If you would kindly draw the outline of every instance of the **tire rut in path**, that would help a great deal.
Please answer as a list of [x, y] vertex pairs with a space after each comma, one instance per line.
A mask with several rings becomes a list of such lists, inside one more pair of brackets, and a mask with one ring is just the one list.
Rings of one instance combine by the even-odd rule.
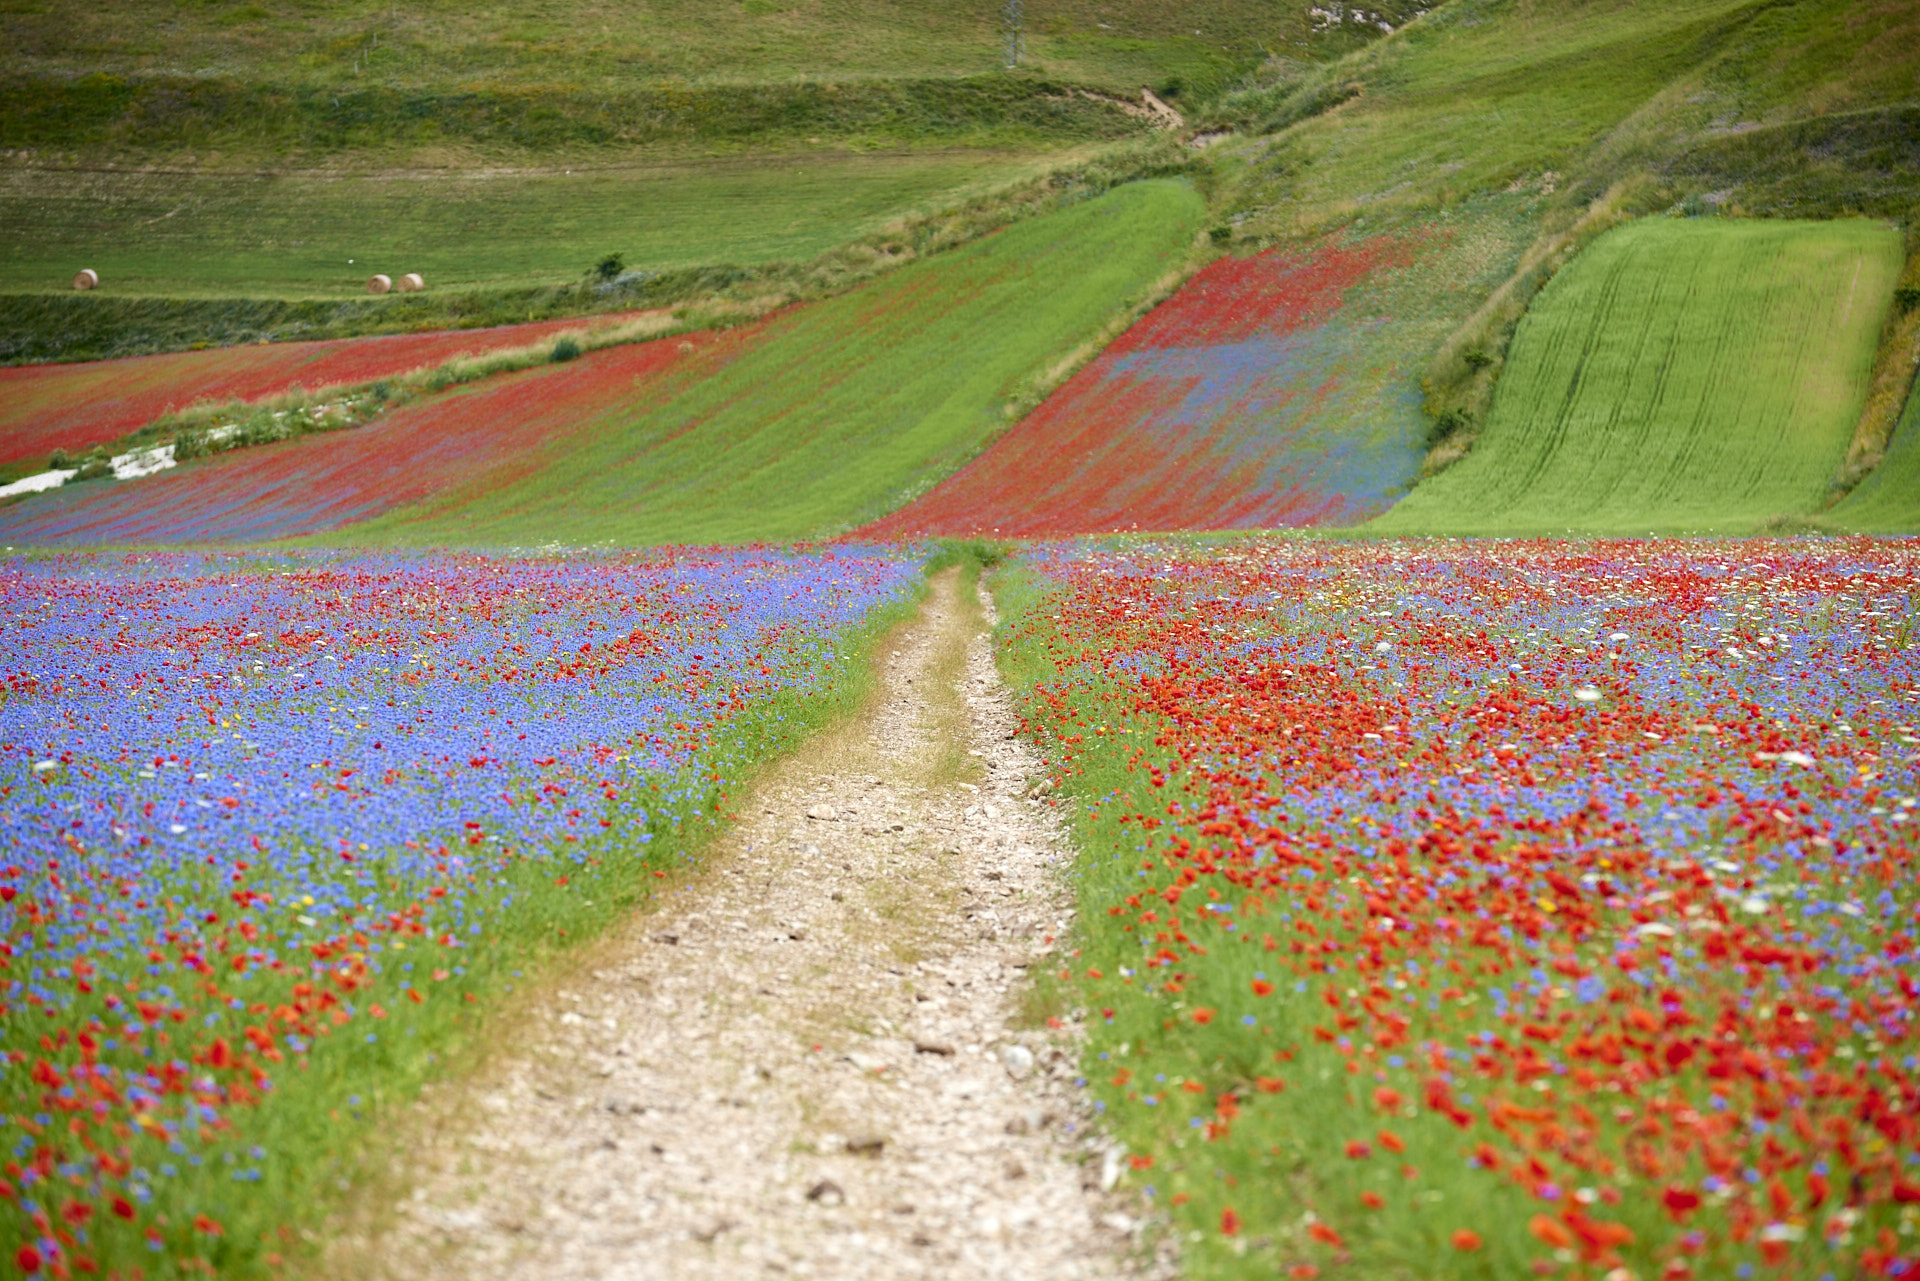
[[434, 1115], [456, 1119], [413, 1156], [404, 1177], [414, 1188], [388, 1232], [342, 1243], [335, 1262], [392, 1276], [735, 1278], [747, 1276], [1076, 1278], [1166, 1275], [1170, 1262], [1145, 1256], [1139, 1223], [1110, 1187], [1120, 1157], [1093, 1128], [1078, 1096], [1071, 1033], [1015, 1027], [1026, 968], [1047, 962], [1072, 913], [1062, 875], [1070, 854], [1049, 808], [1023, 795], [1040, 764], [1021, 741], [982, 626], [992, 602], [965, 600], [951, 571], [936, 578], [923, 615], [880, 647], [876, 696], [857, 720], [814, 741], [755, 788], [699, 876], [661, 910], [639, 916], [600, 944], [549, 1012], [527, 1025], [525, 1044], [431, 1106]]

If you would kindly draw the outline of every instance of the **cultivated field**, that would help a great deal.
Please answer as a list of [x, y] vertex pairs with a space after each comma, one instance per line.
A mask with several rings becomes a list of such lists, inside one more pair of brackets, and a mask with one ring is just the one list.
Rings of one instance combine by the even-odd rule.
[[344, 298], [362, 295], [369, 276], [419, 271], [435, 292], [572, 283], [614, 253], [635, 273], [700, 265], [805, 261], [905, 216], [953, 203], [979, 186], [1015, 183], [1046, 163], [1042, 157], [996, 151], [862, 155], [817, 149], [814, 153], [647, 164], [586, 162], [574, 169], [485, 168], [313, 173], [77, 172], [60, 168], [0, 168], [0, 293], [65, 291], [79, 264], [96, 268], [106, 294], [146, 297]]
[[1898, 236], [1867, 221], [1821, 223], [1648, 220], [1609, 233], [1561, 271], [1521, 322], [1486, 426], [1467, 458], [1419, 487], [1372, 527], [1383, 533], [1749, 532], [1771, 518], [1804, 516], [1816, 509], [1842, 460], [1865, 398], [1867, 376], [1900, 263]]
[[1386, 509], [1412, 482], [1420, 466], [1427, 431], [1407, 370], [1452, 328], [1476, 285], [1483, 291], [1497, 284], [1517, 238], [1512, 204], [1495, 202], [1430, 231], [1325, 242], [1210, 263], [971, 464], [926, 496], [861, 532], [870, 537], [975, 536], [1041, 537], [1125, 530], [1219, 529], [1356, 524]]
[[441, 364], [461, 355], [503, 351], [533, 345], [560, 333], [615, 324], [626, 318], [614, 315], [475, 330], [238, 347], [100, 362], [0, 368], [0, 468], [37, 471], [56, 448], [78, 457], [93, 446], [109, 444], [173, 410], [183, 410], [199, 402], [255, 401], [301, 387], [311, 391], [378, 380]]
[[410, 505], [442, 500], [446, 493], [501, 494], [556, 464], [585, 435], [608, 427], [632, 401], [670, 395], [683, 365], [707, 370], [735, 355], [756, 331], [743, 329], [720, 336], [704, 333], [611, 348], [582, 356], [577, 369], [552, 363], [402, 406], [361, 427], [324, 432], [293, 441], [249, 447], [186, 463], [143, 482], [74, 484], [0, 509], [0, 541], [19, 546], [262, 543], [343, 530]]
[[1043, 390], [1050, 373], [1183, 262], [1199, 224], [1200, 200], [1184, 182], [1143, 182], [1002, 231], [962, 250], [899, 270], [860, 290], [774, 318], [746, 348], [707, 377], [679, 379], [669, 394], [608, 417], [540, 472], [504, 489], [464, 487], [355, 531], [348, 538], [418, 544], [514, 545], [562, 538], [634, 544], [832, 537], [873, 520], [945, 476], [1000, 431]]

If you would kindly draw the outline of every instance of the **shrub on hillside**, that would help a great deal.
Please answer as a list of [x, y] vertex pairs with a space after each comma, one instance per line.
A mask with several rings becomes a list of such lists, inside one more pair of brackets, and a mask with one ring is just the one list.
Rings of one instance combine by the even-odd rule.
[[555, 342], [550, 355], [550, 360], [554, 363], [561, 363], [577, 359], [583, 352], [578, 342], [570, 336], [561, 338]]
[[1428, 443], [1430, 448], [1438, 445], [1470, 427], [1473, 421], [1472, 415], [1461, 408], [1450, 408], [1439, 414], [1429, 430]]
[[104, 447], [96, 447], [80, 463], [74, 474], [67, 479], [67, 483], [76, 483], [108, 478], [113, 474], [110, 458]]

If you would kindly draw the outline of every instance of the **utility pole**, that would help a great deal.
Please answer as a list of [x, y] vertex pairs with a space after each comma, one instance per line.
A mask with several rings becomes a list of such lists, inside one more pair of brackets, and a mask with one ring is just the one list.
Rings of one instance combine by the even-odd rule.
[[1004, 64], [1007, 70], [1017, 69], [1024, 53], [1023, 12], [1023, 0], [1008, 0], [1003, 14]]

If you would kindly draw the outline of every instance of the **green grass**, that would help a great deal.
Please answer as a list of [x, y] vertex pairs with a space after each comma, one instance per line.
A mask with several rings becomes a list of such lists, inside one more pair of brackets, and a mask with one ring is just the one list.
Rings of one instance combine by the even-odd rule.
[[[953, 0], [938, 4], [897, 0], [659, 0], [643, 5], [578, 4], [563, 0], [477, 0], [359, 0], [261, 5], [227, 0], [125, 0], [107, 8], [71, 0], [7, 0], [0, 4], [0, 67], [47, 76], [212, 71], [282, 84], [337, 88], [358, 83], [624, 86], [649, 82], [742, 83], [822, 78], [952, 77], [987, 73], [1001, 67], [1004, 0]], [[1137, 88], [1140, 74], [1281, 50], [1297, 53], [1348, 46], [1375, 32], [1360, 24], [1317, 36], [1303, 4], [1225, 0], [1203, 6], [1136, 0], [1029, 0], [1025, 7], [1028, 60], [1085, 82]], [[1414, 7], [1403, 0], [1385, 0], [1369, 8], [1394, 14]]]
[[1466, 193], [1493, 190], [1552, 171], [1566, 173], [1611, 129], [1709, 56], [1753, 6], [1752, 0], [1684, 0], [1656, 5], [1604, 0], [1583, 4], [1517, 4], [1509, 0], [1456, 0], [1388, 39], [1309, 79], [1360, 84], [1363, 92], [1344, 106], [1302, 122], [1273, 142], [1257, 142], [1223, 159], [1223, 177], [1239, 188], [1236, 203], [1259, 211], [1246, 230], [1284, 233], [1295, 227], [1442, 207]]
[[338, 535], [334, 541], [480, 545], [583, 543], [735, 542], [830, 537], [892, 510], [977, 452], [1078, 350], [1183, 263], [1203, 219], [1203, 203], [1183, 181], [1138, 182], [1050, 215], [1022, 222], [956, 252], [901, 269], [862, 289], [779, 317], [724, 364], [689, 360], [678, 389], [655, 404], [633, 406], [602, 422], [577, 425], [543, 471], [505, 492], [455, 492]]
[[[1483, 421], [1515, 323], [1536, 291], [1580, 246], [1621, 218], [1680, 208], [1815, 218], [1863, 212], [1909, 219], [1920, 206], [1920, 158], [1911, 127], [1920, 103], [1920, 8], [1888, 0], [1683, 0], [1654, 6], [1622, 0], [1454, 0], [1388, 38], [1332, 63], [1281, 65], [1209, 106], [1204, 114], [1249, 135], [1213, 149], [1203, 181], [1236, 245], [1297, 245], [1330, 230], [1421, 230], [1446, 234], [1446, 214], [1496, 194], [1530, 205], [1532, 245], [1516, 244], [1496, 295], [1456, 312], [1456, 330], [1421, 368], [1404, 369], [1405, 386], [1420, 397], [1438, 438], [1460, 420]], [[1443, 463], [1453, 446], [1443, 445], [1429, 465]]]
[[[1920, 101], [1920, 71], [1909, 51], [1920, 38], [1920, 11], [1886, 0], [1677, 0], [1652, 6], [1625, 0], [1452, 0], [1393, 36], [1339, 61], [1275, 79], [1265, 87], [1227, 96], [1215, 111], [1244, 125], [1290, 120], [1294, 103], [1337, 104], [1354, 85], [1356, 96], [1278, 135], [1222, 149], [1217, 158], [1226, 204], [1249, 215], [1242, 233], [1275, 235], [1355, 218], [1375, 220], [1445, 207], [1465, 194], [1516, 185], [1545, 189], [1566, 217], [1631, 171], [1657, 171], [1678, 196], [1724, 184], [1773, 183], [1830, 162], [1830, 142], [1788, 131], [1743, 144], [1743, 135], [1795, 125], [1821, 132], [1813, 117], [1880, 110]], [[1912, 149], [1862, 123], [1862, 138], [1840, 140], [1863, 164], [1838, 163], [1860, 181], [1877, 160], [1903, 175], [1898, 188], [1915, 192]], [[1802, 216], [1852, 209], [1842, 181], [1800, 192]]]
[[1110, 102], [1047, 79], [994, 73], [969, 77], [699, 85], [661, 84], [592, 91], [568, 83], [523, 88], [497, 85], [301, 87], [208, 75], [87, 76], [65, 79], [0, 75], [0, 148], [114, 159], [229, 172], [253, 166], [407, 164], [423, 167], [472, 167], [504, 163], [579, 161], [646, 150], [654, 156], [799, 149], [834, 143], [861, 149], [887, 145], [1016, 147], [1122, 136], [1147, 128]]
[[1554, 278], [1519, 325], [1488, 421], [1468, 457], [1425, 483], [1368, 528], [1379, 533], [1501, 534], [1751, 532], [1772, 518], [1807, 515], [1817, 508], [1843, 458], [1859, 415], [1877, 342], [1903, 256], [1899, 232], [1864, 220], [1827, 223], [1648, 219], [1606, 234]]
[[575, 281], [608, 253], [623, 253], [629, 270], [657, 271], [709, 263], [753, 264], [804, 260], [907, 216], [957, 201], [983, 187], [1027, 179], [1049, 160], [1030, 153], [962, 152], [869, 155], [840, 152], [573, 169], [385, 172], [369, 174], [222, 174], [0, 169], [0, 292], [67, 291], [77, 268], [91, 265], [102, 275], [101, 295], [286, 299], [359, 297], [370, 274], [420, 271], [434, 290], [530, 287]]
[[[898, 211], [869, 232], [810, 259], [647, 267], [607, 286], [581, 276], [550, 285], [450, 287], [436, 276], [425, 293], [294, 298], [138, 296], [114, 290], [0, 293], [0, 363], [98, 359], [208, 346], [497, 325], [591, 313], [691, 304], [707, 323], [786, 302], [827, 296], [920, 257], [939, 254], [1020, 219], [1078, 201], [1141, 177], [1183, 172], [1191, 156], [1163, 134], [1137, 141], [1025, 160], [1004, 160], [994, 179], [959, 189], [921, 211]], [[519, 242], [481, 240], [490, 227], [480, 215], [469, 248], [482, 255], [497, 245], [529, 253]], [[788, 228], [794, 238], [826, 234], [797, 218]], [[699, 227], [689, 223], [683, 231], [697, 247]], [[964, 172], [966, 157], [950, 157]]]
[[[267, 6], [208, 0], [133, 0], [106, 10], [68, 0], [3, 0], [0, 12], [0, 147], [174, 158], [226, 167], [263, 157], [338, 156], [375, 150], [436, 163], [471, 164], [475, 152], [581, 150], [612, 147], [791, 147], [822, 138], [898, 142], [1088, 138], [1142, 125], [1065, 88], [1069, 84], [1132, 97], [1146, 84], [1182, 101], [1203, 97], [1231, 85], [1272, 51], [1319, 58], [1380, 35], [1366, 23], [1318, 33], [1301, 4], [1230, 0], [1206, 6], [1169, 6], [1137, 0], [1039, 0], [1026, 6], [1024, 53], [1016, 75], [1005, 74], [1004, 0], [967, 0], [937, 5], [886, 0], [665, 0], [645, 5], [364, 0]], [[1412, 0], [1384, 0], [1376, 7], [1397, 15]]]
[[1866, 533], [1920, 533], [1920, 384], [1908, 395], [1905, 410], [1897, 425], [1884, 460], [1845, 499], [1822, 517], [1820, 524], [1847, 531]]

